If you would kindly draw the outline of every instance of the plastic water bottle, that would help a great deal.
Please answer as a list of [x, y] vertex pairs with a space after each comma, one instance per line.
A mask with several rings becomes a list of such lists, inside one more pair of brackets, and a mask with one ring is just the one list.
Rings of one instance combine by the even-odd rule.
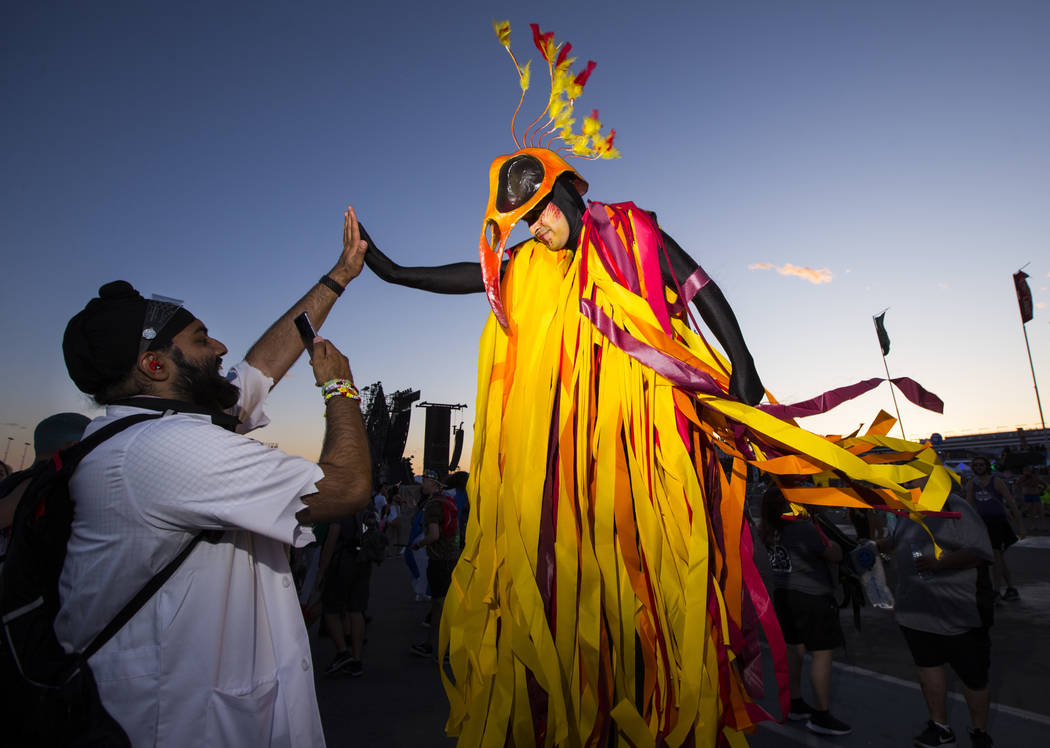
[[885, 573], [881, 557], [874, 542], [869, 540], [857, 546], [850, 555], [855, 567], [860, 573], [862, 586], [866, 597], [871, 606], [884, 609], [894, 609], [894, 598], [886, 582]]

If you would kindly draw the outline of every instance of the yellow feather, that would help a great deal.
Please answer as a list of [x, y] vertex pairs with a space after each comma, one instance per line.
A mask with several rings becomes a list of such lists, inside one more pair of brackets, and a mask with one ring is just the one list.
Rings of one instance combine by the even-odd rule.
[[509, 48], [510, 40], [510, 25], [509, 20], [506, 20], [498, 22], [493, 19], [492, 24], [500, 43], [505, 47]]
[[583, 135], [593, 137], [597, 135], [601, 128], [601, 122], [590, 117], [586, 117], [583, 122], [582, 131]]
[[530, 74], [531, 60], [529, 60], [524, 67], [519, 69], [520, 79], [520, 83], [522, 91], [526, 91], [528, 89], [530, 82]]
[[571, 117], [572, 112], [571, 108], [563, 110], [555, 121], [556, 127], [563, 129], [571, 133], [571, 126], [576, 122]]

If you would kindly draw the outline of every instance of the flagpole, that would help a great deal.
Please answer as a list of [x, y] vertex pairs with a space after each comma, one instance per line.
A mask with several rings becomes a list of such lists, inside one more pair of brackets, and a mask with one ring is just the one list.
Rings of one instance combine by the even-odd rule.
[[891, 395], [897, 415], [898, 423], [900, 427], [903, 439], [907, 440], [902, 421], [894, 390], [894, 386], [889, 373], [885, 355], [883, 355], [882, 358], [884, 364], [884, 368], [886, 372], [887, 381], [891, 391]]
[[1031, 263], [1027, 263], [1012, 275], [1020, 312], [1022, 328], [1024, 335], [1029, 362], [1033, 380], [1042, 427], [1045, 431], [1046, 426], [1041, 403], [1026, 327], [1027, 322], [1033, 319], [1032, 299], [1030, 290], [1026, 281], [1029, 276], [1023, 270]]
[[1022, 321], [1022, 328], [1024, 335], [1033, 381], [1041, 422], [1042, 428], [1046, 430], [1046, 425], [1043, 413], [1034, 367], [1030, 350], [1029, 341], [1027, 334], [1026, 324]]

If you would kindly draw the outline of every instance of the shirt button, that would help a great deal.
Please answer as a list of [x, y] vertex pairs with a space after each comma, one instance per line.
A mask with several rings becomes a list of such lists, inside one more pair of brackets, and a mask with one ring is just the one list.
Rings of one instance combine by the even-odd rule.
[[288, 576], [286, 576], [282, 578], [282, 583], [285, 588], [287, 588], [291, 585], [291, 581]]
[[310, 665], [309, 661], [305, 658], [303, 658], [301, 662], [301, 666], [304, 671], [305, 671], [309, 670], [310, 666]]

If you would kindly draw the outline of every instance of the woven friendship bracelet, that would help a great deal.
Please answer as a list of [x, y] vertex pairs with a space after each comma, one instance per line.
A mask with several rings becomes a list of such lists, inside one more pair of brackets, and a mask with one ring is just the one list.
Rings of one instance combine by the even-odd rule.
[[320, 278], [318, 282], [333, 291], [338, 297], [342, 295], [346, 287], [340, 284], [329, 276], [326, 274]]
[[341, 396], [353, 400], [361, 400], [360, 393], [351, 380], [347, 379], [333, 379], [325, 382], [322, 386], [322, 394], [326, 402], [332, 398]]

